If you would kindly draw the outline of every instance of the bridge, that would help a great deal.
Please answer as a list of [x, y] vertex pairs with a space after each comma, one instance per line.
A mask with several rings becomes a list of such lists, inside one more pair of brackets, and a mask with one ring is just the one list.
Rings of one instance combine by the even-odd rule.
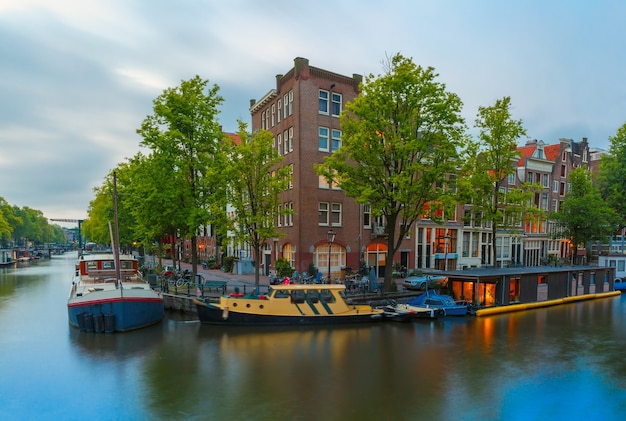
[[77, 223], [78, 227], [78, 244], [79, 250], [82, 250], [82, 241], [81, 226], [84, 221], [83, 219], [77, 219], [57, 218], [50, 218], [49, 221], [60, 222], [73, 223]]

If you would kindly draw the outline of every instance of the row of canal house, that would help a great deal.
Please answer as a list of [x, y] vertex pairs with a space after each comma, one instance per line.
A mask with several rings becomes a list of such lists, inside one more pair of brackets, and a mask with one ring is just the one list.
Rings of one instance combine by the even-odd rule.
[[[331, 278], [342, 277], [346, 268], [359, 268], [362, 262], [376, 270], [383, 277], [386, 263], [386, 227], [384, 219], [372, 215], [369, 206], [358, 204], [337, 187], [329, 184], [315, 173], [314, 164], [320, 163], [341, 145], [340, 113], [359, 93], [360, 75], [346, 76], [312, 66], [307, 59], [298, 57], [287, 72], [276, 76], [274, 86], [258, 100], [250, 100], [252, 131], [268, 130], [274, 134], [274, 147], [283, 157], [283, 164], [290, 167], [292, 178], [288, 190], [282, 194], [281, 206], [293, 210], [293, 214], [277, 220], [276, 224], [282, 235], [265, 244], [259, 263], [263, 274], [268, 275], [277, 258], [284, 258], [300, 273], [308, 271], [311, 264]], [[579, 291], [580, 285], [571, 285], [572, 273], [582, 285], [594, 285], [599, 273], [580, 268], [575, 272], [552, 277], [547, 265], [543, 267], [548, 275], [524, 273], [521, 269], [549, 263], [562, 264], [575, 258], [584, 264], [585, 252], [573, 251], [568, 240], [553, 240], [550, 235], [553, 228], [546, 219], [531, 221], [512, 230], [498, 232], [496, 239], [496, 262], [491, 261], [491, 227], [489, 223], [470, 218], [470, 206], [459, 203], [444, 225], [436, 224], [426, 218], [418, 222], [403, 242], [392, 263], [413, 270], [465, 271], [489, 268], [516, 268], [510, 274], [521, 273], [518, 277], [500, 278], [495, 274], [474, 279], [456, 278], [452, 283], [456, 297], [468, 297], [469, 282], [480, 290], [473, 293], [482, 302], [513, 302], [524, 299], [525, 295], [534, 296], [560, 294], [566, 291]], [[574, 168], [584, 165], [594, 168], [594, 155], [590, 152], [587, 138], [579, 142], [564, 138], [552, 146], [533, 139], [519, 148], [521, 155], [515, 173], [503, 180], [501, 189], [503, 193], [527, 181], [540, 184], [543, 188], [534, 198], [534, 204], [548, 213], [559, 209], [569, 188], [568, 175]], [[242, 262], [255, 260], [248, 246], [235, 244], [232, 239], [225, 239], [222, 251], [207, 226], [198, 241], [200, 259], [206, 260], [225, 251], [226, 255], [238, 257]], [[249, 264], [240, 266], [238, 270], [252, 270]], [[525, 288], [526, 284], [538, 285], [534, 290]], [[600, 274], [605, 281], [606, 272]]]

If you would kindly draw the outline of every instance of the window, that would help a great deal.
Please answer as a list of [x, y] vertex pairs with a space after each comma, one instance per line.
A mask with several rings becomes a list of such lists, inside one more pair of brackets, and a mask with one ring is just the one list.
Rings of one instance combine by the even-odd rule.
[[527, 182], [532, 183], [534, 182], [534, 174], [532, 172], [528, 172], [527, 177]]
[[333, 117], [337, 117], [340, 115], [342, 103], [342, 95], [337, 93], [332, 93], [332, 110], [331, 114]]
[[565, 164], [562, 164], [561, 166], [561, 170], [560, 175], [561, 177], [565, 177], [566, 175], [566, 168]]
[[542, 181], [543, 179], [543, 186], [544, 188], [548, 188], [549, 186], [549, 174], [543, 174]]
[[289, 215], [289, 226], [293, 226], [293, 212], [294, 206], [293, 202], [289, 202], [289, 208], [291, 211]]
[[277, 207], [277, 225], [278, 227], [282, 226], [282, 214], [281, 216], [282, 209], [282, 205], [279, 204]]
[[289, 183], [288, 187], [289, 189], [293, 189], [293, 184], [294, 164], [290, 164], [289, 167]]
[[285, 155], [289, 152], [288, 135], [288, 130], [285, 130], [283, 134], [284, 144], [283, 143], [284, 149], [283, 147], [283, 152]]
[[319, 127], [318, 143], [318, 147], [319, 151], [328, 152], [329, 152], [329, 129], [325, 127]]
[[363, 207], [363, 226], [366, 228], [371, 228], [371, 205], [367, 204], [366, 205], [362, 205]]
[[318, 187], [323, 189], [327, 189], [340, 190], [340, 188], [336, 180], [336, 174], [335, 172], [335, 177], [330, 182], [323, 176], [322, 175], [318, 176]]
[[271, 109], [271, 127], [274, 127], [275, 125], [275, 113], [276, 111], [275, 104], [272, 104]]
[[262, 129], [266, 129], [265, 122], [265, 111], [262, 111], [261, 116], [261, 127]]
[[328, 91], [323, 90], [319, 90], [319, 113], [322, 114], [328, 114]]
[[546, 210], [548, 209], [548, 193], [543, 192], [541, 198], [541, 209]]
[[287, 212], [289, 209], [289, 203], [285, 201], [284, 206], [285, 213], [283, 217], [284, 221], [284, 226], [289, 226], [289, 215]]
[[283, 98], [283, 107], [284, 105], [283, 114], [283, 119], [286, 119], [288, 116], [288, 94], [285, 94]]
[[557, 180], [553, 180], [553, 192], [557, 193], [559, 190], [559, 182]]
[[281, 99], [278, 99], [277, 102], [277, 121], [280, 122], [281, 120], [282, 109], [281, 104]]
[[551, 211], [555, 212], [558, 211], [558, 202], [555, 198], [554, 200], [553, 198], [552, 203]]
[[321, 225], [329, 225], [329, 203], [327, 202], [320, 202], [318, 208], [318, 224]]
[[507, 180], [508, 185], [510, 186], [514, 186], [515, 184], [515, 174], [509, 174]]
[[270, 112], [268, 108], [265, 112], [265, 127], [268, 131], [270, 127]]
[[282, 136], [283, 135], [279, 134], [277, 136], [277, 150], [280, 155], [282, 148]]
[[293, 127], [290, 127], [289, 130], [289, 152], [292, 152], [293, 150], [293, 140], [294, 134]]
[[341, 131], [339, 130], [333, 129], [332, 132], [332, 142], [331, 144], [332, 148], [331, 152], [337, 151], [340, 148], [341, 144]]
[[292, 115], [293, 113], [293, 92], [294, 91], [290, 90], [288, 95], [289, 99], [289, 113], [287, 114]]
[[342, 204], [340, 203], [332, 203], [331, 206], [331, 225], [336, 226], [340, 226], [342, 222]]

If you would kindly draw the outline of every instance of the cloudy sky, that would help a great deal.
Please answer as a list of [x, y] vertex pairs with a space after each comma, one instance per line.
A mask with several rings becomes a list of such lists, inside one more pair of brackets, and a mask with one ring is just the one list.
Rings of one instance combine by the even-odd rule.
[[526, 0], [522, 1], [478, 0], [329, 0], [307, 1], [285, 0], [0, 0], [0, 196], [11, 204], [41, 210], [47, 218], [84, 219], [93, 191], [112, 168], [141, 149], [136, 131], [144, 118], [152, 112], [152, 101], [165, 89], [197, 75], [219, 86], [224, 100], [219, 119], [225, 131], [237, 131], [237, 118], [249, 122], [249, 99], [259, 99], [275, 86], [275, 75], [288, 72], [295, 57], [308, 57], [311, 65], [343, 74], [381, 74], [384, 57], [399, 52], [423, 66], [434, 67], [449, 90], [461, 96], [468, 124], [473, 124], [478, 106], [490, 105], [503, 96], [511, 96], [514, 118], [523, 120], [529, 137], [554, 144], [560, 138], [580, 139], [587, 136], [592, 147], [608, 148], [608, 140], [626, 120], [626, 2], [619, 0]]

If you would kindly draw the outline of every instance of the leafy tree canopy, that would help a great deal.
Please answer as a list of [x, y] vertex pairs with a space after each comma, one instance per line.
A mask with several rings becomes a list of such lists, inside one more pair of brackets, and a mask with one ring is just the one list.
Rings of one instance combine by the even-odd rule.
[[447, 91], [445, 85], [436, 80], [438, 75], [433, 68], [423, 68], [414, 64], [412, 60], [397, 53], [387, 61], [385, 74], [377, 76], [370, 75], [366, 77], [359, 96], [352, 102], [346, 104], [346, 110], [341, 114], [342, 146], [325, 160], [324, 164], [316, 166], [317, 172], [340, 186], [348, 196], [354, 197], [358, 202], [370, 204], [373, 215], [386, 218], [388, 239], [387, 262], [388, 268], [385, 272], [385, 289], [391, 286], [391, 265], [394, 255], [411, 226], [423, 215], [429, 202], [453, 203], [446, 185], [449, 175], [456, 171], [457, 150], [462, 144], [465, 125], [461, 115], [462, 103], [457, 95]]

